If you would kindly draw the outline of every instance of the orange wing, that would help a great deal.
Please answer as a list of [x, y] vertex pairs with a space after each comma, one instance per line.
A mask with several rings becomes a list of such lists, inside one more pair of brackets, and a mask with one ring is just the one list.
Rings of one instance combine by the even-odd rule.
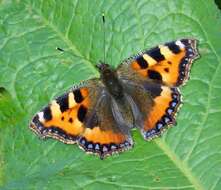
[[[160, 134], [165, 128], [167, 126], [175, 123], [175, 116], [179, 106], [181, 103], [181, 96], [177, 87], [185, 83], [188, 79], [191, 65], [194, 59], [198, 58], [198, 53], [196, 46], [197, 41], [193, 39], [182, 39], [161, 45], [146, 51], [144, 51], [137, 55], [126, 60], [119, 66], [117, 70], [121, 80], [126, 84], [130, 85], [128, 81], [133, 81], [134, 84], [141, 85], [144, 90], [149, 96], [153, 104], [149, 103], [148, 105], [141, 104], [138, 99], [137, 103], [142, 114], [145, 115], [143, 124], [141, 127], [141, 132], [145, 139], [148, 140]], [[142, 102], [148, 102], [147, 100], [143, 99]], [[147, 109], [144, 109], [145, 105]]]
[[178, 86], [182, 84], [187, 81], [189, 77], [189, 73], [192, 61], [198, 57], [198, 52], [196, 48], [196, 40], [192, 39], [183, 39], [167, 43], [163, 45], [160, 45], [147, 51], [143, 52], [131, 60], [129, 61], [132, 69], [136, 71], [141, 75], [148, 78], [162, 82], [167, 85], [172, 86]]
[[162, 133], [161, 132], [165, 130], [165, 129], [168, 125], [175, 124], [175, 116], [178, 109], [181, 103], [181, 96], [178, 90], [175, 88], [165, 86], [161, 86], [161, 91], [160, 95], [153, 98], [153, 103], [154, 101], [153, 107], [151, 107], [150, 111], [145, 119], [143, 128], [141, 130], [143, 137], [147, 140], [149, 140], [156, 136], [157, 136]]
[[30, 124], [30, 128], [42, 138], [51, 137], [61, 141], [68, 144], [74, 144], [80, 135], [84, 130], [83, 121], [87, 111], [87, 109], [91, 104], [89, 96], [89, 88], [85, 87], [81, 87], [83, 88], [79, 88], [71, 90], [67, 93], [57, 98], [35, 115]]
[[50, 137], [68, 144], [72, 144], [76, 143], [87, 152], [98, 154], [102, 158], [108, 155], [128, 149], [132, 146], [132, 141], [129, 134], [124, 134], [116, 124], [113, 118], [111, 110], [106, 101], [100, 94], [102, 87], [98, 81], [94, 81], [90, 80], [86, 86], [72, 89], [67, 93], [57, 98], [35, 115], [30, 124], [30, 129], [43, 138]]
[[131, 138], [120, 132], [116, 132], [111, 129], [109, 130], [102, 130], [102, 126], [97, 126], [91, 129], [90, 128], [86, 128], [86, 129], [79, 140], [79, 146], [83, 148], [86, 152], [98, 154], [100, 157], [102, 159], [107, 156], [127, 150], [131, 148], [133, 143]]
[[[83, 132], [81, 137], [78, 142], [81, 147], [88, 152], [94, 153], [100, 155], [101, 159], [109, 155], [120, 152], [130, 149], [133, 145], [133, 142], [130, 134], [129, 127], [128, 129], [123, 127], [118, 124], [114, 118], [111, 107], [111, 103], [110, 99], [111, 97], [107, 94], [101, 98], [99, 102], [96, 106], [96, 112], [92, 112], [92, 113], [89, 117], [87, 122], [90, 126]], [[93, 125], [90, 124], [93, 123]]]

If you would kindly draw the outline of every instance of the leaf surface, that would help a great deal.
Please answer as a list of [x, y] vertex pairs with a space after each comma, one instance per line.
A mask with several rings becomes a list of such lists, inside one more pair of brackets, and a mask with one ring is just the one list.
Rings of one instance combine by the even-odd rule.
[[[0, 188], [7, 189], [148, 189], [178, 189], [217, 190], [221, 189], [221, 84], [221, 20], [220, 12], [213, 1], [198, 0], [194, 1], [189, 0], [169, 1], [164, 0], [154, 1], [137, 0], [133, 1], [107, 1], [71, 0], [61, 1], [26, 0], [22, 1], [1, 1], [0, 5]], [[124, 59], [144, 49], [150, 48], [160, 43], [186, 37], [192, 37], [198, 39], [201, 58], [194, 63], [191, 72], [191, 80], [181, 89], [184, 103], [177, 117], [178, 125], [170, 129], [159, 138], [150, 142], [145, 142], [137, 131], [133, 132], [135, 147], [130, 151], [124, 153], [119, 156], [113, 156], [102, 161], [98, 157], [87, 155], [75, 145], [66, 145], [54, 140], [41, 141], [28, 128], [29, 121], [34, 114], [56, 96], [63, 93], [73, 85], [99, 75], [94, 66], [99, 60], [103, 60], [103, 33], [104, 29], [101, 16], [105, 11], [106, 19], [105, 28], [106, 62], [116, 67]], [[67, 53], [57, 52], [56, 47], [64, 48]]]

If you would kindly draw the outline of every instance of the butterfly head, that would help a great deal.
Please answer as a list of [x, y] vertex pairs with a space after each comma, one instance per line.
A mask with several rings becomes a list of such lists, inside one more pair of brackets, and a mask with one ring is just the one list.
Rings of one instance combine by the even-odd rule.
[[100, 73], [104, 73], [110, 70], [111, 70], [111, 69], [110, 65], [107, 64], [100, 61], [99, 64], [96, 65], [96, 66], [98, 69]]
[[110, 78], [114, 77], [115, 75], [116, 77], [116, 73], [113, 68], [109, 65], [105, 63], [100, 61], [99, 64], [96, 65], [97, 68], [101, 75], [101, 79]]

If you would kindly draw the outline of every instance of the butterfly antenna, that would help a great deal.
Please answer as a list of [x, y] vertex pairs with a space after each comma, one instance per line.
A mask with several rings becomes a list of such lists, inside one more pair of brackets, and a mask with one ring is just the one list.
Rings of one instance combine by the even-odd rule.
[[103, 43], [104, 53], [103, 57], [104, 55], [104, 64], [106, 62], [105, 51], [106, 46], [105, 45], [105, 15], [103, 12], [102, 16], [103, 24]]

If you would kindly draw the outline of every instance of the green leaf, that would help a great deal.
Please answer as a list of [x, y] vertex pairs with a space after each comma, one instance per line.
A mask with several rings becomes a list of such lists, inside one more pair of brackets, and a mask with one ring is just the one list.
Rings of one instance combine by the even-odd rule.
[[[46, 0], [25, 0], [23, 1], [0, 1], [0, 124], [0, 186], [4, 189], [163, 189], [178, 189], [217, 190], [221, 189], [221, 116], [221, 33], [221, 20], [220, 12], [213, 1], [197, 0], [189, 0], [169, 1], [165, 0], [153, 1], [138, 0], [122, 1], [110, 1], [68, 0], [62, 1]], [[101, 15], [105, 11], [106, 19], [105, 27], [106, 33], [106, 57], [109, 64], [116, 66], [124, 59], [142, 50], [161, 43], [185, 37], [193, 37], [199, 40], [199, 50], [202, 57], [195, 62], [192, 68], [190, 81], [181, 89], [184, 103], [177, 117], [178, 125], [164, 133], [162, 137], [150, 142], [145, 142], [137, 131], [133, 132], [135, 147], [130, 151], [102, 160], [95, 156], [87, 155], [75, 145], [68, 145], [52, 140], [43, 141], [36, 137], [28, 128], [29, 121], [34, 114], [56, 96], [63, 93], [74, 84], [99, 75], [94, 66], [98, 61], [103, 59], [103, 27]], [[56, 47], [64, 48], [68, 53], [57, 52]]]

